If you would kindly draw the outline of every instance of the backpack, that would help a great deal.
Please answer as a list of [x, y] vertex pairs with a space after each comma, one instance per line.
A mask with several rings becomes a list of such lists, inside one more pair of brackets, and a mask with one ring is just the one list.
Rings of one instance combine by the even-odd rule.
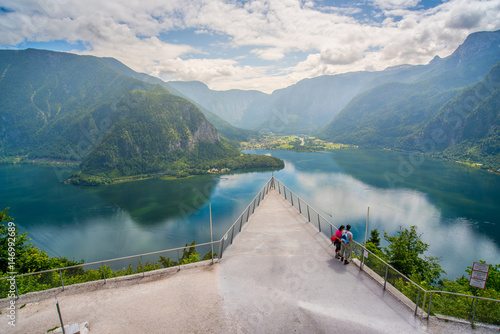
[[348, 243], [349, 242], [347, 238], [347, 234], [345, 232], [343, 235], [342, 233], [341, 241], [345, 243]]

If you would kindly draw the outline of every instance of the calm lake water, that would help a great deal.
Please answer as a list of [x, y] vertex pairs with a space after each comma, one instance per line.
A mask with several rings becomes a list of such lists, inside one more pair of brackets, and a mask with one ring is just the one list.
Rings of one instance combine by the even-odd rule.
[[[392, 151], [345, 150], [317, 153], [257, 150], [246, 153], [271, 154], [285, 160], [285, 169], [274, 172], [274, 176], [331, 220], [335, 225], [352, 224], [355, 240], [362, 242], [364, 238], [367, 210], [370, 206], [369, 228], [394, 234], [400, 226], [407, 227], [417, 225], [423, 240], [431, 246], [427, 255], [440, 257], [442, 265], [451, 279], [466, 273], [465, 268], [480, 259], [495, 264], [500, 262], [500, 176], [452, 163]], [[11, 207], [9, 212], [22, 232], [27, 231], [35, 244], [50, 255], [84, 260], [89, 262], [184, 246], [194, 240], [198, 243], [210, 241], [209, 214], [208, 204], [211, 203], [214, 227], [214, 240], [219, 240], [260, 189], [271, 176], [271, 172], [257, 172], [217, 176], [198, 177], [171, 181], [153, 179], [93, 188], [64, 185], [59, 180], [70, 172], [49, 166], [15, 165], [1, 165], [0, 170], [0, 208]]]

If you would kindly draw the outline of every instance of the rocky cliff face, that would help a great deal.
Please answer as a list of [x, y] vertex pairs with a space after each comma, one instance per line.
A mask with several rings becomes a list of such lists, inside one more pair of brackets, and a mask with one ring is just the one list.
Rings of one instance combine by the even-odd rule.
[[499, 41], [500, 39], [500, 29], [499, 31], [487, 32], [479, 32], [469, 35], [462, 45], [460, 45], [457, 49], [449, 58], [454, 61], [457, 66], [462, 63], [467, 62], [473, 60], [479, 56], [483, 57], [490, 54], [498, 54], [500, 47]]
[[198, 142], [204, 142], [208, 143], [213, 144], [220, 141], [219, 133], [207, 120], [203, 120], [199, 125], [196, 131], [190, 135], [188, 140], [180, 140], [175, 142], [171, 144], [171, 149], [193, 150]]
[[202, 141], [207, 142], [213, 144], [216, 142], [220, 140], [218, 131], [207, 121], [205, 120], [204, 119], [193, 136], [193, 140], [192, 140], [194, 144], [198, 142], [198, 141]]

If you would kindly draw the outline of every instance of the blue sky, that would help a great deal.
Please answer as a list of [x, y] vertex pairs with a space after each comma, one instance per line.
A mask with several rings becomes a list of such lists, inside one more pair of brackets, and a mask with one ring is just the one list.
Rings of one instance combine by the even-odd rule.
[[296, 0], [270, 0], [248, 1], [222, 0], [158, 0], [154, 1], [128, 0], [125, 6], [122, 1], [103, 0], [0, 0], [0, 49], [37, 48], [116, 58], [136, 71], [148, 73], [166, 80], [199, 80], [216, 90], [237, 89], [257, 89], [268, 93], [293, 84], [305, 78], [364, 70], [382, 70], [387, 67], [403, 64], [426, 64], [436, 55], [445, 57], [455, 50], [471, 32], [500, 30], [500, 2], [496, 0], [366, 0], [362, 1]]

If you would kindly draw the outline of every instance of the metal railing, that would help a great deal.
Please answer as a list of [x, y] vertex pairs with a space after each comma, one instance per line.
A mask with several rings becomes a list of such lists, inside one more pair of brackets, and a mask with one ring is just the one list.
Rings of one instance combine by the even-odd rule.
[[[242, 213], [220, 240], [211, 242], [146, 253], [135, 255], [58, 268], [0, 278], [0, 298], [11, 296], [18, 299], [20, 294], [56, 288], [60, 288], [64, 291], [65, 286], [81, 283], [102, 280], [105, 284], [107, 279], [114, 277], [119, 277], [140, 274], [144, 276], [145, 272], [170, 267], [181, 266], [181, 254], [193, 248], [206, 248], [207, 253], [217, 245], [219, 250], [218, 258], [220, 259], [225, 249], [232, 243], [234, 238], [241, 230], [243, 224], [247, 222], [250, 217], [272, 187], [273, 178], [270, 178]], [[111, 270], [110, 264], [117, 268], [124, 268], [120, 270]], [[218, 257], [212, 252], [212, 259]], [[170, 260], [170, 256], [177, 259], [177, 261]], [[136, 262], [135, 267], [131, 262]]]
[[[46, 270], [0, 278], [0, 291], [3, 296], [13, 297], [11, 293], [5, 293], [6, 287], [12, 286], [6, 290], [13, 292], [15, 287], [16, 300], [21, 294], [61, 287], [63, 292], [65, 287], [74, 284], [103, 280], [105, 285], [107, 279], [131, 275], [140, 274], [144, 275], [149, 271], [182, 265], [181, 257], [181, 252], [188, 252], [193, 248], [206, 249], [208, 254], [213, 245], [221, 244], [219, 241], [205, 243], [158, 251], [111, 259]], [[113, 263], [118, 267], [124, 268], [120, 270], [112, 270], [110, 264]], [[170, 260], [170, 256], [177, 259], [177, 261]], [[19, 285], [21, 285], [21, 293], [19, 290]], [[136, 266], [131, 264], [136, 261]], [[170, 255], [167, 259], [166, 255]], [[23, 287], [23, 283], [27, 288]]]
[[228, 246], [232, 244], [235, 236], [240, 233], [244, 224], [247, 223], [250, 217], [255, 211], [269, 191], [271, 189], [274, 187], [274, 177], [270, 178], [264, 186], [241, 214], [235, 221], [232, 225], [220, 240], [219, 258], [221, 258], [224, 251]]
[[[402, 300], [402, 302], [414, 311], [415, 316], [428, 319], [432, 311], [433, 302], [438, 314], [454, 317], [458, 314], [460, 318], [470, 320], [472, 325], [475, 321], [499, 324], [500, 314], [500, 300], [477, 296], [456, 293], [445, 291], [426, 290], [369, 250], [363, 245], [353, 240], [352, 257], [358, 259], [360, 271], [366, 267], [378, 277], [377, 281], [382, 285], [384, 289], [396, 295], [396, 289], [409, 300]], [[330, 238], [338, 228], [297, 195], [275, 178], [273, 182], [276, 190], [311, 223], [323, 234]], [[458, 304], [465, 305], [464, 310], [458, 310]], [[458, 303], [458, 299], [466, 299], [471, 301]], [[397, 298], [403, 299], [400, 294]], [[478, 308], [478, 300], [481, 302]], [[438, 294], [440, 299], [436, 300]]]

